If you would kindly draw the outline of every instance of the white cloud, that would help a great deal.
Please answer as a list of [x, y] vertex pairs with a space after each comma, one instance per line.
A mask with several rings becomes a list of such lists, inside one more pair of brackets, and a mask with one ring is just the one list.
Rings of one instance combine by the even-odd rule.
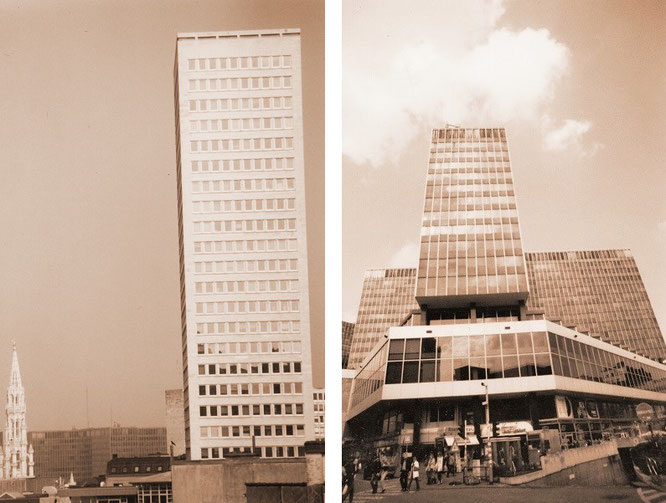
[[417, 243], [410, 242], [401, 247], [390, 259], [387, 267], [392, 268], [417, 268], [419, 257], [419, 244]]
[[604, 146], [600, 143], [593, 143], [589, 146], [584, 143], [584, 135], [590, 130], [592, 126], [591, 122], [568, 119], [564, 121], [563, 125], [558, 128], [552, 128], [551, 121], [546, 117], [544, 120], [544, 128], [546, 131], [544, 138], [544, 148], [549, 151], [564, 151], [575, 152], [580, 155], [592, 157]]
[[505, 10], [501, 1], [451, 2], [442, 1], [413, 3], [406, 10], [404, 2], [358, 2], [356, 10], [345, 8], [343, 47], [343, 152], [357, 162], [369, 162], [375, 165], [396, 158], [413, 137], [445, 123], [464, 124], [504, 124], [513, 119], [538, 120], [544, 113], [543, 108], [553, 97], [556, 85], [568, 68], [569, 50], [546, 30], [526, 28], [518, 31], [497, 28], [497, 22]]

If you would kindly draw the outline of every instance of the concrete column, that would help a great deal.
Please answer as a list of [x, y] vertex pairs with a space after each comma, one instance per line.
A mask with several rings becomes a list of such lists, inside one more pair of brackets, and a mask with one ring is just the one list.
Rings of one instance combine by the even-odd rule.
[[325, 445], [324, 441], [307, 441], [304, 446], [306, 461], [307, 483], [307, 503], [324, 503], [325, 465]]

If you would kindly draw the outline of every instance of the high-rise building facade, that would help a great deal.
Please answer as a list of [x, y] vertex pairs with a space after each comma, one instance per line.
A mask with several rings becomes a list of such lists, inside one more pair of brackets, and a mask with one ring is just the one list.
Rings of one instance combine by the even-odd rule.
[[167, 444], [169, 449], [169, 453], [176, 457], [185, 454], [185, 434], [184, 417], [183, 392], [180, 388], [173, 390], [166, 390], [165, 394], [166, 416]]
[[348, 366], [350, 352], [354, 333], [355, 324], [353, 323], [342, 321], [342, 369], [346, 369]]
[[395, 268], [393, 269], [383, 269], [369, 270], [365, 273], [359, 308], [350, 351], [348, 368], [358, 368], [368, 353], [386, 332], [389, 327], [397, 325], [409, 314], [418, 307], [414, 299], [414, 292], [416, 276], [416, 270], [407, 268]]
[[[433, 131], [428, 170], [415, 298], [420, 307], [406, 321], [384, 328], [386, 336], [377, 339], [353, 377], [347, 411], [347, 437], [363, 449], [394, 457], [382, 464], [400, 463], [399, 452], [408, 444], [418, 456], [439, 448], [463, 456], [478, 451], [480, 442], [504, 474], [529, 469], [528, 435], [545, 442], [558, 454], [561, 448], [582, 446], [619, 436], [636, 436], [642, 431], [639, 409], [649, 411], [656, 429], [666, 427], [666, 365], [660, 364], [664, 343], [633, 258], [627, 250], [571, 252], [523, 253], [505, 129], [447, 127]], [[484, 408], [484, 397], [490, 396], [491, 408]], [[507, 464], [507, 452], [519, 453]]]
[[184, 392], [186, 450], [190, 459], [214, 459], [255, 448], [263, 457], [289, 457], [302, 455], [304, 441], [314, 439], [313, 420], [306, 237], [302, 109], [299, 29], [179, 34], [177, 44], [175, 82]]
[[28, 438], [34, 447], [35, 455], [35, 476], [40, 479], [51, 479], [51, 481], [61, 478], [66, 482], [72, 473], [75, 480], [82, 484], [88, 479], [105, 474], [107, 464], [112, 458], [114, 454], [121, 457], [130, 457], [167, 454], [166, 428], [158, 427], [154, 428], [124, 427], [106, 427], [52, 431], [33, 431], [28, 433]]
[[602, 340], [657, 361], [663, 361], [666, 357], [666, 346], [660, 330], [637, 266], [630, 250], [599, 250], [525, 253], [530, 287], [530, 293], [527, 304], [529, 309], [543, 311], [547, 319], [556, 319]]
[[317, 440], [325, 440], [325, 388], [313, 388], [313, 395], [314, 416], [315, 438]]
[[416, 297], [420, 304], [428, 303], [432, 307], [447, 307], [473, 297], [487, 304], [507, 304], [527, 298], [527, 283], [509, 155], [504, 128], [484, 129], [446, 128], [433, 130], [429, 158], [421, 232]]

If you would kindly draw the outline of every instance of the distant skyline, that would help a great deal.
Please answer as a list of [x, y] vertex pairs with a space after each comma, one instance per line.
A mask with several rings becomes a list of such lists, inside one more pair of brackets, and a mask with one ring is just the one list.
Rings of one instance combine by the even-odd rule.
[[666, 173], [663, 168], [666, 124], [666, 101], [662, 98], [666, 82], [665, 29], [666, 3], [657, 1], [634, 2], [428, 1], [413, 2], [407, 10], [400, 1], [346, 1], [343, 10], [343, 180], [342, 188], [343, 225], [343, 321], [355, 322], [365, 269], [418, 266], [418, 243], [430, 130], [449, 123], [472, 127], [506, 127], [524, 248], [528, 251], [631, 248], [662, 330], [666, 329], [666, 269], [662, 264], [666, 248]]
[[16, 339], [26, 397], [28, 430], [86, 428], [86, 387], [88, 391], [90, 426], [165, 426], [164, 390], [182, 387], [173, 76], [177, 32], [288, 28], [301, 28], [305, 130], [306, 192], [312, 337], [316, 385], [323, 385], [324, 278], [324, 162], [324, 4], [320, 0], [242, 1], [117, 0], [40, 2], [35, 0], [0, 0], [0, 39], [2, 43], [0, 85], [2, 165], [0, 172], [0, 224], [4, 232], [0, 254], [0, 393], [8, 384], [12, 350], [11, 339]]

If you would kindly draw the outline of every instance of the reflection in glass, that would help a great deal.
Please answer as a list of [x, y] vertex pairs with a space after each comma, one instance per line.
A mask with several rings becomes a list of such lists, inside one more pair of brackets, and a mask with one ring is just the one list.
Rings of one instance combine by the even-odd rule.
[[544, 332], [536, 332], [532, 334], [535, 354], [536, 353], [548, 352], [548, 343], [547, 334]]
[[468, 357], [468, 337], [453, 337], [453, 358], [462, 357]]
[[500, 345], [500, 340], [499, 335], [485, 335], [486, 349], [486, 356], [501, 356]]
[[485, 358], [481, 357], [470, 357], [470, 379], [474, 380], [481, 379], [486, 379], [486, 373]]
[[429, 361], [424, 361], [421, 363], [420, 378], [420, 382], [435, 382], [435, 363], [434, 359]]
[[390, 341], [389, 348], [389, 354], [388, 359], [393, 360], [402, 359], [403, 357], [404, 339], [394, 339]]
[[516, 342], [515, 334], [501, 334], [501, 342], [503, 355], [514, 355], [517, 353]]
[[484, 338], [481, 334], [480, 336], [470, 336], [469, 339], [470, 357], [485, 357]]
[[452, 358], [452, 342], [451, 337], [439, 337], [437, 340], [437, 348], [438, 358]]
[[503, 378], [502, 371], [502, 363], [500, 357], [487, 357], [488, 379]]
[[517, 339], [518, 351], [519, 354], [524, 355], [533, 353], [532, 341], [531, 337], [531, 333], [520, 333], [516, 335]]
[[548, 354], [537, 354], [535, 356], [536, 366], [536, 370], [538, 375], [549, 375], [553, 373], [551, 366], [550, 358]]
[[466, 358], [464, 359], [454, 359], [453, 364], [454, 362], [454, 381], [468, 380], [469, 374], [468, 359]]
[[438, 370], [437, 381], [444, 382], [448, 382], [453, 380], [452, 374], [453, 364], [451, 359], [447, 358], [448, 359], [443, 359], [438, 362]]
[[532, 376], [536, 376], [536, 369], [534, 361], [534, 355], [530, 353], [531, 354], [520, 354], [519, 357], [520, 373], [522, 377]]
[[519, 377], [518, 360], [517, 356], [503, 356], [504, 378], [513, 377]]

